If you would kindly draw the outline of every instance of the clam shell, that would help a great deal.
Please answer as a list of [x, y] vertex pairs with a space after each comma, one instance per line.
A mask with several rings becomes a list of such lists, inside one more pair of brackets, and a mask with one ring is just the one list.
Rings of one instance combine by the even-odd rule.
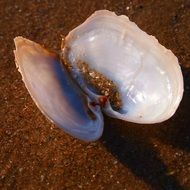
[[94, 101], [88, 97], [71, 78], [67, 70], [61, 63], [59, 57], [55, 54], [48, 51], [36, 43], [21, 37], [14, 38], [16, 49], [14, 52], [17, 66], [22, 76], [24, 82], [29, 92], [33, 99], [36, 104], [46, 117], [73, 136], [85, 141], [93, 141], [97, 139], [102, 135], [103, 129], [103, 119], [101, 111], [99, 106], [91, 106], [90, 103]]
[[82, 24], [70, 32], [64, 41], [63, 58], [71, 65], [73, 78], [74, 77], [80, 78], [79, 83], [87, 93], [91, 89], [87, 89], [87, 83], [78, 68], [78, 62], [83, 62], [89, 66], [92, 69], [102, 74], [107, 78], [114, 82], [118, 88], [122, 101], [122, 108], [118, 111], [114, 110], [109, 103], [103, 108], [104, 112], [110, 116], [136, 123], [157, 123], [168, 119], [174, 114], [182, 98], [183, 92], [183, 78], [181, 69], [178, 63], [178, 60], [174, 54], [159, 43], [157, 39], [141, 30], [136, 24], [132, 22], [125, 16], [118, 16], [114, 13], [106, 10], [102, 10], [96, 12], [91, 16]]

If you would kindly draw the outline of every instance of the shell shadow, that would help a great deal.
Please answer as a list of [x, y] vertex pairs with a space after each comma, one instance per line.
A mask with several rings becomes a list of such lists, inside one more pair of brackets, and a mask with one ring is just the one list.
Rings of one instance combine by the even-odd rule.
[[110, 152], [125, 166], [131, 170], [135, 175], [144, 181], [151, 186], [154, 190], [165, 189], [170, 189], [181, 190], [183, 189], [180, 185], [176, 178], [168, 173], [168, 168], [160, 158], [158, 153], [150, 141], [150, 139], [155, 133], [157, 129], [151, 126], [147, 126], [137, 125], [114, 119], [109, 118], [105, 116], [105, 128], [104, 133], [102, 139], [104, 145], [107, 149]]
[[160, 158], [159, 154], [154, 146], [151, 141], [152, 137], [165, 144], [171, 145], [181, 150], [190, 151], [190, 129], [189, 125], [190, 121], [190, 69], [182, 68], [184, 79], [184, 85], [185, 89], [183, 98], [179, 108], [174, 116], [169, 120], [159, 124], [151, 125], [138, 125], [130, 123], [125, 122], [120, 120], [109, 118], [105, 116], [105, 126], [104, 133], [102, 139], [103, 142], [108, 151], [110, 151], [121, 163], [127, 167], [137, 176], [142, 179], [153, 187], [153, 189], [176, 189], [183, 190], [176, 178], [168, 173], [168, 168]]

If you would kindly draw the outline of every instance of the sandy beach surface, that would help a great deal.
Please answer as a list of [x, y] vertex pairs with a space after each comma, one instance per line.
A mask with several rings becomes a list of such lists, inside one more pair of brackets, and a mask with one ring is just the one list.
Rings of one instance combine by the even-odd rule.
[[[44, 189], [59, 190], [132, 190], [190, 190], [190, 185], [190, 0], [119, 0], [98, 0], [94, 1], [72, 0], [29, 0], [0, 0], [0, 122], [0, 189], [36, 190]], [[167, 121], [156, 125], [139, 125], [105, 117], [105, 130], [101, 139], [92, 143], [86, 143], [71, 137], [47, 120], [37, 108], [29, 95], [15, 66], [13, 51], [15, 49], [13, 39], [17, 36], [22, 36], [37, 42], [59, 53], [62, 38], [70, 31], [81, 23], [95, 11], [100, 9], [108, 9], [117, 13], [126, 15], [142, 29], [149, 34], [156, 36], [160, 43], [173, 51], [178, 58], [181, 65], [184, 77], [184, 97], [175, 115]]]

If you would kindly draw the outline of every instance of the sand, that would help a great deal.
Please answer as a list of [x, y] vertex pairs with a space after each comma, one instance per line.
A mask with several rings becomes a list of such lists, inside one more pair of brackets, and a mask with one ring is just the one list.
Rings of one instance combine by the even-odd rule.
[[[98, 190], [102, 189], [117, 190], [167, 190], [190, 189], [190, 0], [140, 0], [128, 1], [108, 0], [84, 1], [80, 0], [48, 1], [32, 0], [28, 1], [18, 0], [0, 0], [0, 7], [0, 122], [0, 189], [47, 189], [58, 190], [62, 189], [75, 190], [81, 189], [88, 190]], [[102, 139], [93, 143], [86, 143], [71, 137], [47, 120], [37, 108], [29, 95], [15, 66], [13, 53], [14, 47], [13, 38], [19, 35], [30, 39], [58, 52], [60, 52], [61, 38], [82, 22], [95, 11], [101, 9], [108, 9], [117, 13], [126, 15], [148, 33], [157, 37], [161, 44], [172, 50], [180, 60], [185, 82], [185, 93], [179, 108], [174, 116], [166, 122], [154, 125], [138, 125], [105, 117], [105, 129]]]

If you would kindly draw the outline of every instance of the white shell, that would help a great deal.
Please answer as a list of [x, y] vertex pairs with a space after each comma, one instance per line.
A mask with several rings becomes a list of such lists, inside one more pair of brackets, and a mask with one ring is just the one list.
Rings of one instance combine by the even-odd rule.
[[[81, 90], [74, 82], [69, 75], [67, 71], [61, 63], [58, 57], [53, 53], [49, 52], [43, 48], [38, 44], [26, 39], [18, 37], [14, 39], [16, 47], [15, 53], [16, 63], [19, 70], [23, 78], [23, 80], [28, 90], [34, 101], [45, 116], [62, 128], [68, 133], [82, 140], [87, 141], [93, 141], [97, 139], [102, 135], [103, 129], [103, 119], [101, 111], [99, 106], [94, 106], [94, 107], [89, 104], [93, 100], [87, 97]], [[93, 116], [94, 118], [90, 117], [89, 110]]]
[[104, 108], [104, 112], [110, 116], [137, 123], [155, 123], [164, 121], [171, 117], [175, 112], [182, 98], [183, 92], [183, 79], [181, 70], [177, 59], [173, 53], [161, 45], [155, 37], [149, 35], [141, 30], [136, 24], [132, 22], [125, 16], [118, 16], [112, 12], [104, 10], [96, 12], [91, 16], [82, 24], [70, 32], [64, 41], [66, 49], [63, 49], [63, 53], [69, 60], [73, 67], [73, 76], [78, 78], [80, 75], [77, 68], [77, 61], [83, 61], [88, 64], [90, 68], [94, 69], [113, 81], [117, 85], [123, 101], [122, 113], [113, 110], [109, 104]]

